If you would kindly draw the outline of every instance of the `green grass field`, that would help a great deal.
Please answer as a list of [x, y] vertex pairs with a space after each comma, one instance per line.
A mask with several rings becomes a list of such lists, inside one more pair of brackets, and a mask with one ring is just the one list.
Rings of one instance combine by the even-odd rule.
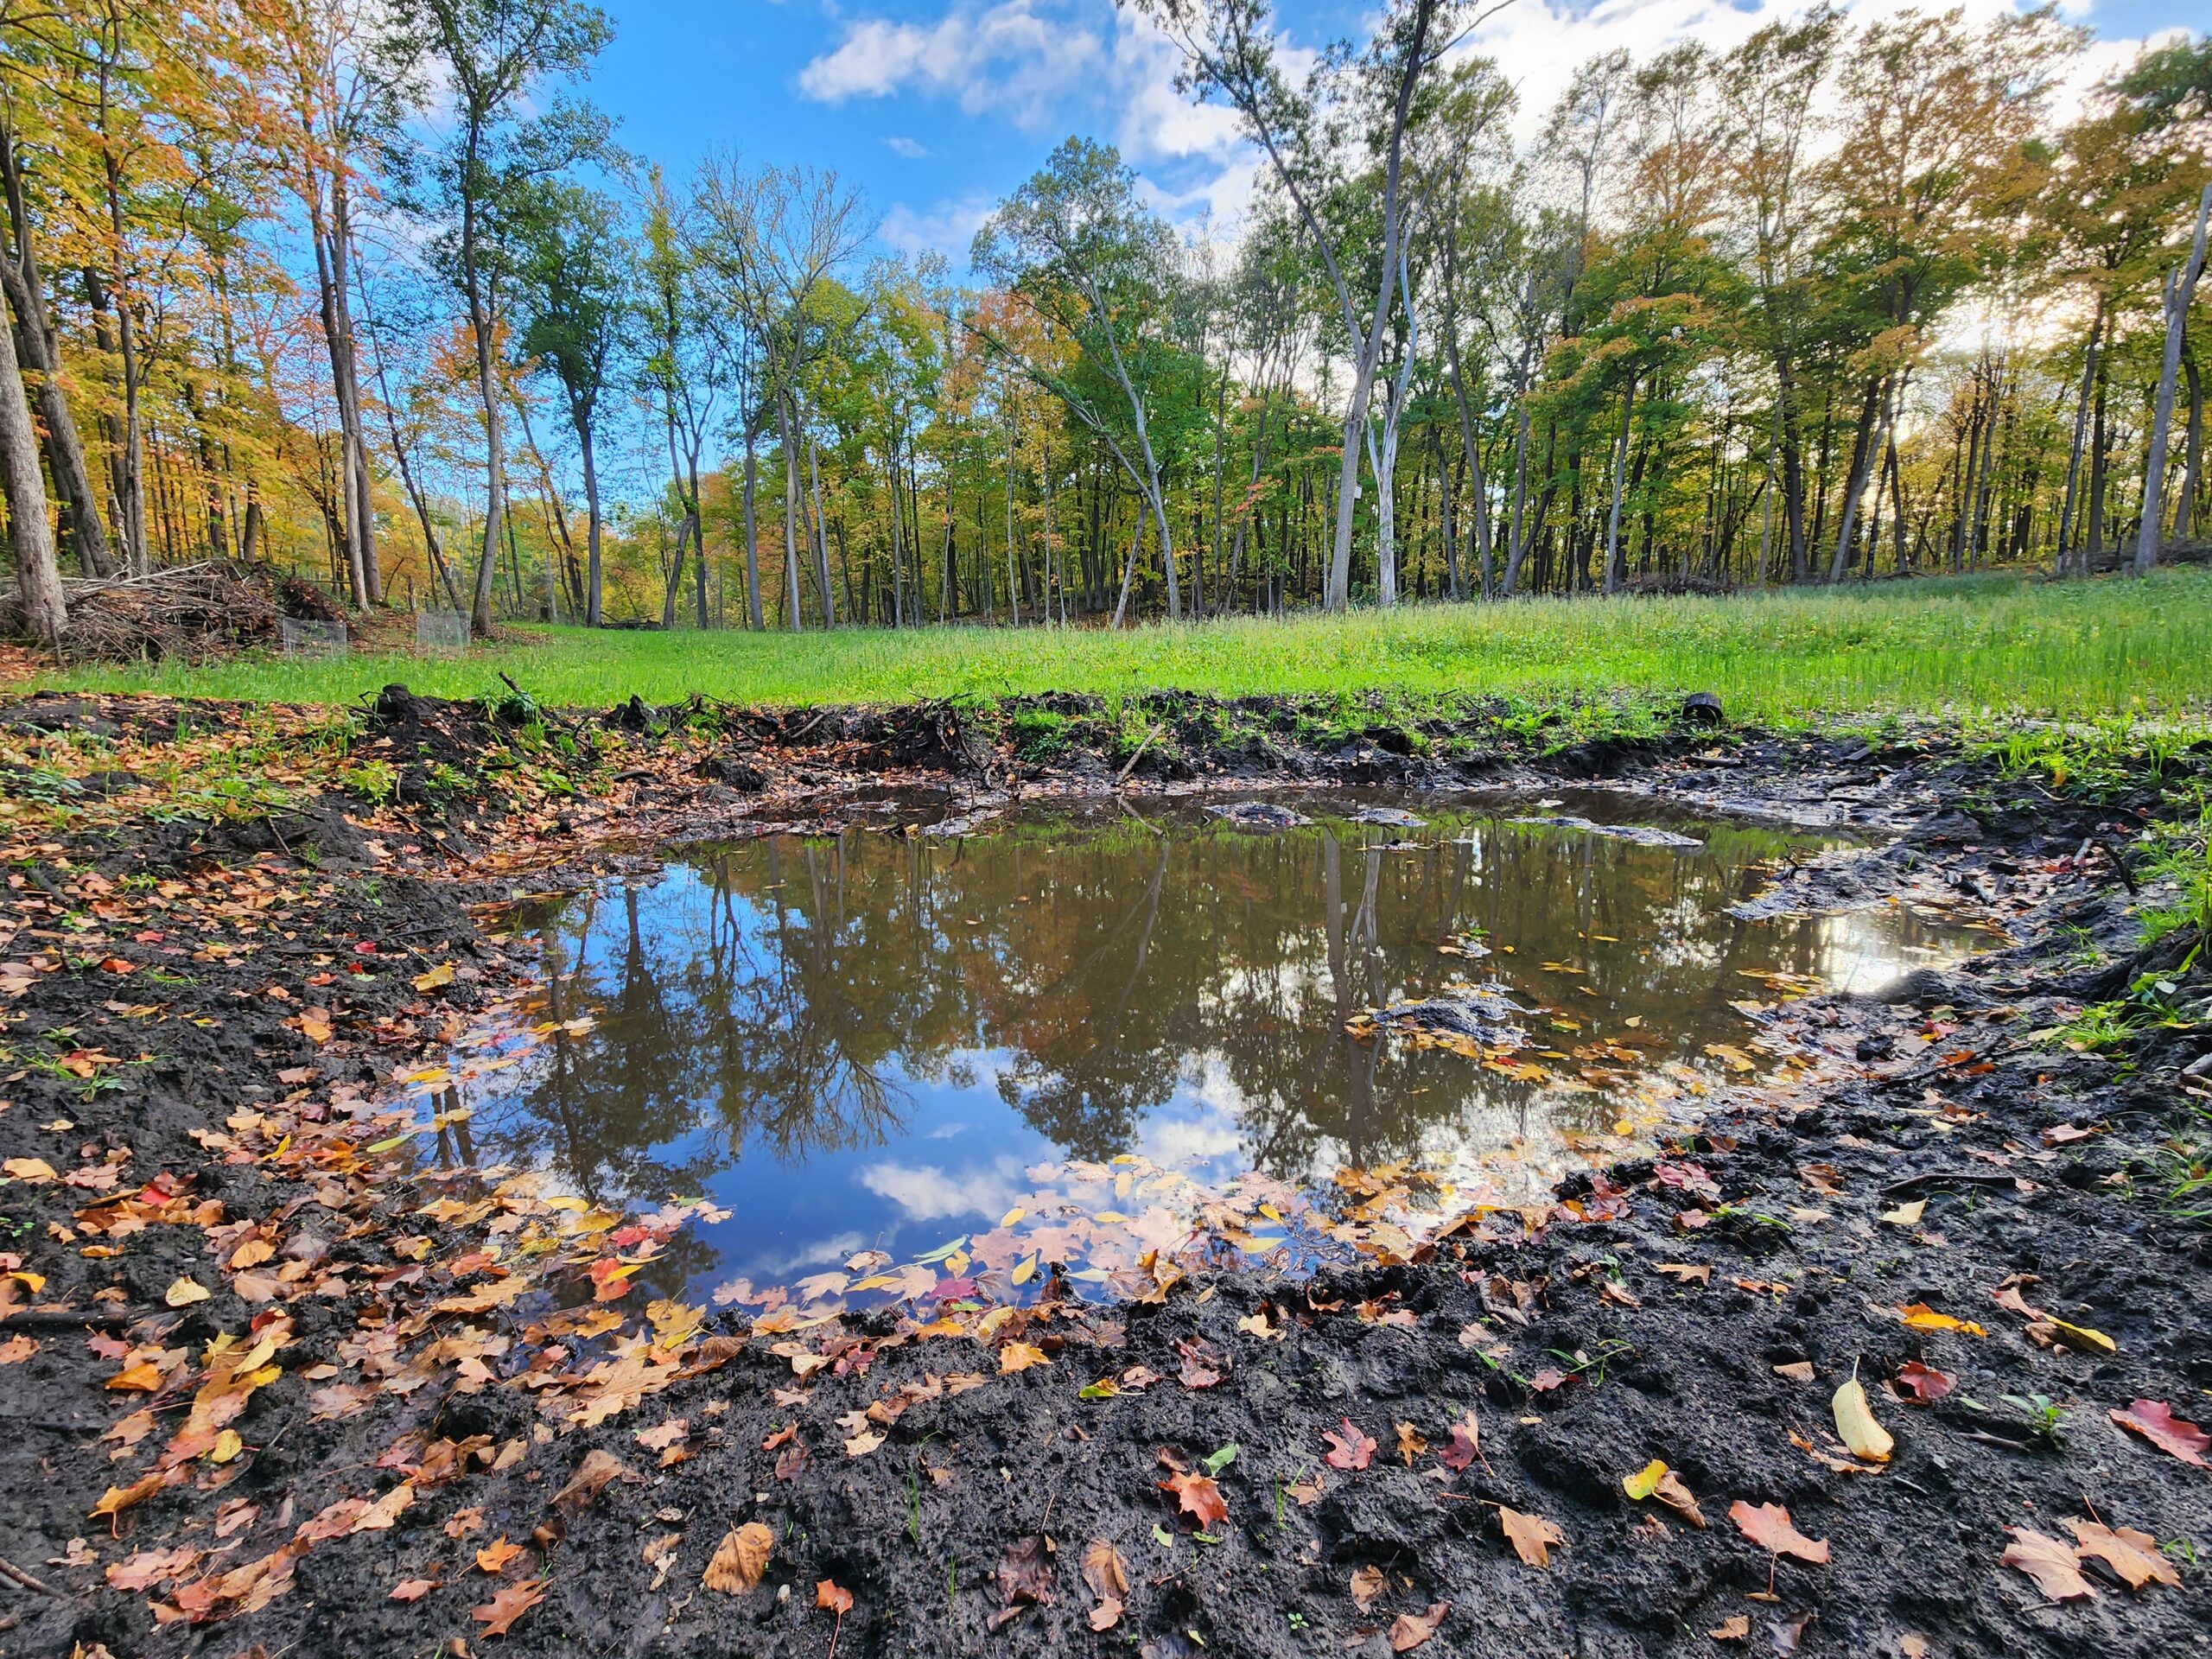
[[1500, 693], [1541, 700], [1566, 694], [1717, 692], [1734, 716], [1786, 724], [1884, 714], [2028, 714], [2070, 718], [2127, 712], [2200, 719], [2212, 705], [2212, 569], [2060, 583], [2006, 575], [1717, 598], [1545, 601], [1135, 628], [1128, 630], [957, 627], [804, 635], [516, 629], [514, 639], [453, 660], [388, 654], [295, 663], [261, 654], [200, 669], [164, 664], [69, 671], [41, 681], [59, 687], [277, 702], [342, 702], [396, 679], [418, 692], [457, 696], [496, 695], [502, 670], [549, 705], [608, 705], [634, 694], [664, 703], [696, 693], [749, 703], [882, 702], [950, 696], [1190, 690], [1226, 695], [1389, 690], [1419, 696]]

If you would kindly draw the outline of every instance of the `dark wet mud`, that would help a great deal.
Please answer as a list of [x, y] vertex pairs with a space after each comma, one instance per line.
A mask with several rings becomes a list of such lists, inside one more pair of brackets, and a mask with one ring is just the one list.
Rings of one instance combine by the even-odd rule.
[[[107, 702], [5, 710], [11, 801], [66, 795], [74, 811], [13, 817], [0, 985], [5, 1295], [0, 1652], [726, 1654], [2183, 1653], [2201, 1644], [2209, 1475], [2155, 1408], [2204, 1421], [2206, 1233], [2166, 1206], [2167, 1140], [2185, 1126], [2203, 1034], [2181, 1023], [2111, 1058], [2037, 1036], [2144, 972], [2183, 973], [2172, 941], [2139, 954], [2136, 906], [2107, 857], [2186, 776], [2145, 777], [2095, 803], [2052, 797], [1932, 744], [1896, 749], [1703, 730], [1563, 758], [1481, 746], [1434, 762], [1364, 740], [1319, 751], [1284, 735], [1269, 783], [1527, 786], [1529, 815], [1568, 781], [1865, 834], [1866, 843], [1781, 857], [1771, 896], [1730, 893], [1745, 914], [1916, 902], [2004, 930], [1999, 948], [1845, 991], [1760, 990], [1747, 1044], [1799, 1059], [1797, 1081], [1726, 1064], [1627, 1161], [1575, 1170], [1541, 1201], [1432, 1211], [1412, 1168], [1345, 1178], [1300, 1225], [1334, 1250], [1268, 1260], [1295, 1160], [1223, 1199], [1207, 1230], [1116, 1262], [1112, 1293], [963, 1224], [976, 1265], [830, 1319], [685, 1295], [715, 1272], [711, 1192], [601, 1210], [556, 1157], [474, 1143], [474, 1168], [449, 1167], [468, 1118], [435, 1122], [440, 1070], [481, 1028], [547, 996], [559, 925], [516, 930], [515, 898], [661, 873], [668, 837], [993, 817], [1024, 792], [1107, 785], [1118, 759], [1033, 760], [956, 711], [728, 721], [712, 738], [547, 718], [536, 735], [448, 705], [402, 704], [335, 760], [268, 739], [288, 791], [263, 811], [174, 810], [191, 791], [159, 770], [234, 715]], [[1894, 1452], [1870, 1465], [1840, 1443], [1828, 1400], [1855, 1368]], [[2142, 1532], [2177, 1584], [2120, 1570], [2073, 1551], [2095, 1524]], [[1822, 1562], [1762, 1548], [1730, 1516], [1779, 1504]], [[1155, 792], [1260, 771], [1188, 741]], [[1622, 1484], [1662, 1459], [1700, 1516]], [[1382, 1009], [1439, 988], [1402, 968], [1361, 988]], [[1337, 1042], [1302, 1010], [1280, 1044]], [[915, 1265], [859, 1251], [854, 1278]], [[2002, 1559], [2044, 1549], [2041, 1580]]]

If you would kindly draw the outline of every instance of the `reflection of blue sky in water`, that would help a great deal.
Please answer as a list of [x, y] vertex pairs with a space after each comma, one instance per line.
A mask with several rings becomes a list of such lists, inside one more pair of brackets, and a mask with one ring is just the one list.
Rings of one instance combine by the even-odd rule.
[[[955, 1236], [991, 1230], [1071, 1155], [1099, 1160], [1124, 1150], [1211, 1186], [1255, 1167], [1289, 1179], [1324, 1179], [1340, 1166], [1408, 1159], [1519, 1195], [1550, 1176], [1567, 1137], [1643, 1125], [1720, 1071], [1706, 1044], [1747, 1045], [1753, 1030], [1729, 1002], [1772, 1000], [1776, 971], [1861, 989], [1959, 951], [1958, 938], [1889, 906], [1836, 918], [1746, 924], [1724, 912], [1759, 885], [1758, 863], [1794, 844], [1766, 831], [1694, 824], [1707, 845], [1693, 853], [1510, 823], [1495, 807], [1471, 803], [1405, 836], [1344, 823], [1280, 836], [1245, 836], [1154, 812], [1166, 835], [1109, 815], [950, 843], [853, 832], [840, 839], [772, 839], [699, 853], [651, 883], [582, 895], [522, 918], [545, 950], [544, 1019], [595, 1021], [467, 1086], [478, 1154], [547, 1168], [558, 1186], [604, 1204], [706, 1192], [730, 1217], [696, 1232], [679, 1271], [697, 1290], [739, 1276], [765, 1286], [824, 1269], [871, 1247], [903, 1262]], [[1352, 1040], [1342, 1025], [1362, 1009], [1490, 977], [1575, 1021], [1572, 1034], [1532, 1020], [1545, 1081], [1514, 1080], [1446, 1052]], [[1440, 941], [1480, 931], [1498, 950], [1485, 960], [1439, 955]], [[1649, 810], [1595, 796], [1576, 809], [1605, 819]], [[1594, 1040], [1621, 1045], [1582, 1077]]]

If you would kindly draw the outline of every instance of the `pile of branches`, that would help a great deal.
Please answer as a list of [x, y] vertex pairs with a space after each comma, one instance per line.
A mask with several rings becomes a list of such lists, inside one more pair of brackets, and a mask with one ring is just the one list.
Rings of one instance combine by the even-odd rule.
[[[68, 620], [57, 646], [63, 662], [168, 660], [203, 661], [274, 640], [286, 615], [343, 621], [344, 611], [313, 586], [264, 568], [225, 560], [213, 560], [129, 576], [64, 579]], [[1, 623], [15, 637], [25, 637], [24, 619], [12, 594]]]

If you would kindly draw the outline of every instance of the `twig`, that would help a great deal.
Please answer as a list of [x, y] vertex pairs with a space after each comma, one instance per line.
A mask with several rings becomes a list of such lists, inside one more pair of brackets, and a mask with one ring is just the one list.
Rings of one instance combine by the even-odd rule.
[[2101, 837], [2095, 839], [2095, 846], [2104, 854], [2130, 895], [2134, 896], [2139, 893], [2139, 887], [2124, 859], [2117, 853], [2107, 841]]
[[1115, 784], [1117, 788], [1126, 780], [1154, 740], [1161, 735], [1164, 728], [1156, 724], [1146, 734], [1116, 776]]
[[1904, 1196], [1925, 1186], [1942, 1184], [1962, 1184], [1978, 1185], [2013, 1186], [2019, 1178], [2007, 1173], [1956, 1171], [1938, 1171], [1916, 1175], [1889, 1185], [1878, 1190], [1883, 1198]]
[[29, 1590], [60, 1599], [69, 1599], [66, 1592], [57, 1590], [0, 1557], [0, 1577], [4, 1577]]

